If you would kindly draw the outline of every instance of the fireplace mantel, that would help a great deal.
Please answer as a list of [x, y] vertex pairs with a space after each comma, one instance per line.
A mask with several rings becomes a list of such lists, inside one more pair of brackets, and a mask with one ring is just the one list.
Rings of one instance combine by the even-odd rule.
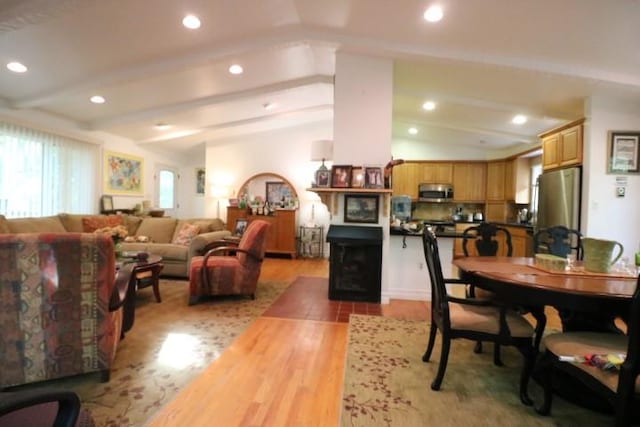
[[312, 187], [305, 190], [318, 194], [323, 204], [325, 204], [331, 215], [338, 215], [338, 196], [345, 194], [377, 194], [383, 196], [383, 209], [382, 211], [383, 217], [388, 217], [390, 197], [393, 191], [392, 189], [383, 189], [379, 188], [375, 189], [367, 188], [336, 188]]

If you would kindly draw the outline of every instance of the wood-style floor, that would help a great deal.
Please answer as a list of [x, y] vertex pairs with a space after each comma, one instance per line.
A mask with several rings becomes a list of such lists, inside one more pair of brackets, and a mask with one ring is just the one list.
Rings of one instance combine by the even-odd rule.
[[[320, 298], [319, 303], [326, 307], [325, 313], [333, 313], [330, 320], [315, 320], [323, 317], [319, 311], [307, 310], [310, 315], [291, 318], [274, 317], [284, 313], [267, 313], [258, 319], [209, 367], [151, 420], [151, 426], [330, 426], [338, 426], [346, 355], [348, 322], [330, 304], [326, 304], [326, 294], [305, 296], [304, 292], [296, 293], [301, 298], [300, 303], [309, 305], [310, 298]], [[327, 260], [305, 259], [290, 260], [282, 259], [266, 259], [262, 269], [261, 280], [275, 280], [291, 282], [298, 276], [328, 277], [328, 264]], [[429, 316], [429, 304], [424, 302], [392, 300], [390, 304], [381, 306], [378, 313], [384, 316], [426, 320]], [[287, 301], [286, 306], [296, 301]]]

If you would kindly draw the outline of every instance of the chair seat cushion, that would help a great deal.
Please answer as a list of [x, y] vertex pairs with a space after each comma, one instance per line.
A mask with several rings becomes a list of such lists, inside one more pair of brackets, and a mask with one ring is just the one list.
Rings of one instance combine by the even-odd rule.
[[[621, 334], [607, 333], [583, 332], [568, 332], [562, 333], [552, 334], [544, 338], [543, 343], [545, 348], [557, 356], [585, 356], [595, 354], [626, 354], [628, 342], [626, 336]], [[592, 376], [612, 390], [616, 391], [618, 383], [618, 371], [609, 371], [596, 367], [582, 363], [575, 363], [574, 365], [588, 374]], [[640, 392], [640, 381], [636, 380], [636, 393]]]
[[[498, 307], [484, 306], [471, 306], [452, 302], [449, 304], [450, 308], [450, 313], [451, 327], [454, 329], [468, 330], [493, 334], [499, 334], [499, 325], [500, 311]], [[506, 316], [506, 320], [512, 337], [532, 337], [534, 333], [534, 329], [528, 321], [514, 311], [508, 310]]]

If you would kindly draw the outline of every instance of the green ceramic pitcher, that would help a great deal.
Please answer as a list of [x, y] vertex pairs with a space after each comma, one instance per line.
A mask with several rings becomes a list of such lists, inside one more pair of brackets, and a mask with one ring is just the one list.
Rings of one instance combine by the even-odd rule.
[[[612, 265], [622, 256], [623, 250], [623, 245], [616, 241], [592, 238], [582, 238], [582, 244], [584, 251], [584, 267], [586, 271], [607, 273]], [[617, 246], [619, 249], [617, 255], [613, 256], [614, 250]]]

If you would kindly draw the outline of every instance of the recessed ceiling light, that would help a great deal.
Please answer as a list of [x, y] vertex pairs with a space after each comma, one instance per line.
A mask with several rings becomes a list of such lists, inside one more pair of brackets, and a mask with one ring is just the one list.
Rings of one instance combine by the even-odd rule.
[[515, 116], [514, 116], [512, 120], [512, 123], [520, 125], [526, 123], [527, 121], [527, 117], [524, 115], [519, 114]]
[[426, 101], [422, 106], [423, 109], [429, 111], [431, 111], [435, 109], [436, 107], [436, 103], [432, 101]]
[[165, 123], [159, 122], [153, 127], [157, 130], [166, 130], [170, 128], [171, 126]]
[[428, 8], [427, 8], [423, 16], [426, 21], [434, 23], [440, 21], [443, 17], [443, 8], [438, 5], [433, 5]]
[[270, 110], [274, 109], [277, 105], [277, 104], [269, 102], [263, 104], [263, 108], [266, 110]]
[[27, 71], [27, 67], [21, 63], [19, 62], [11, 62], [6, 65], [6, 67], [11, 71], [17, 73], [23, 73]]
[[201, 23], [198, 17], [194, 15], [189, 14], [184, 17], [182, 21], [183, 26], [184, 26], [189, 29], [196, 29], [200, 28], [201, 24]]
[[99, 95], [95, 95], [90, 98], [90, 101], [95, 104], [102, 104], [106, 102], [105, 98]]
[[229, 67], [229, 72], [232, 74], [236, 75], [244, 73], [243, 72], [243, 67], [237, 64], [234, 64]]
[[418, 134], [418, 129], [414, 127], [412, 127], [408, 129], [408, 133], [412, 135], [414, 135]]

